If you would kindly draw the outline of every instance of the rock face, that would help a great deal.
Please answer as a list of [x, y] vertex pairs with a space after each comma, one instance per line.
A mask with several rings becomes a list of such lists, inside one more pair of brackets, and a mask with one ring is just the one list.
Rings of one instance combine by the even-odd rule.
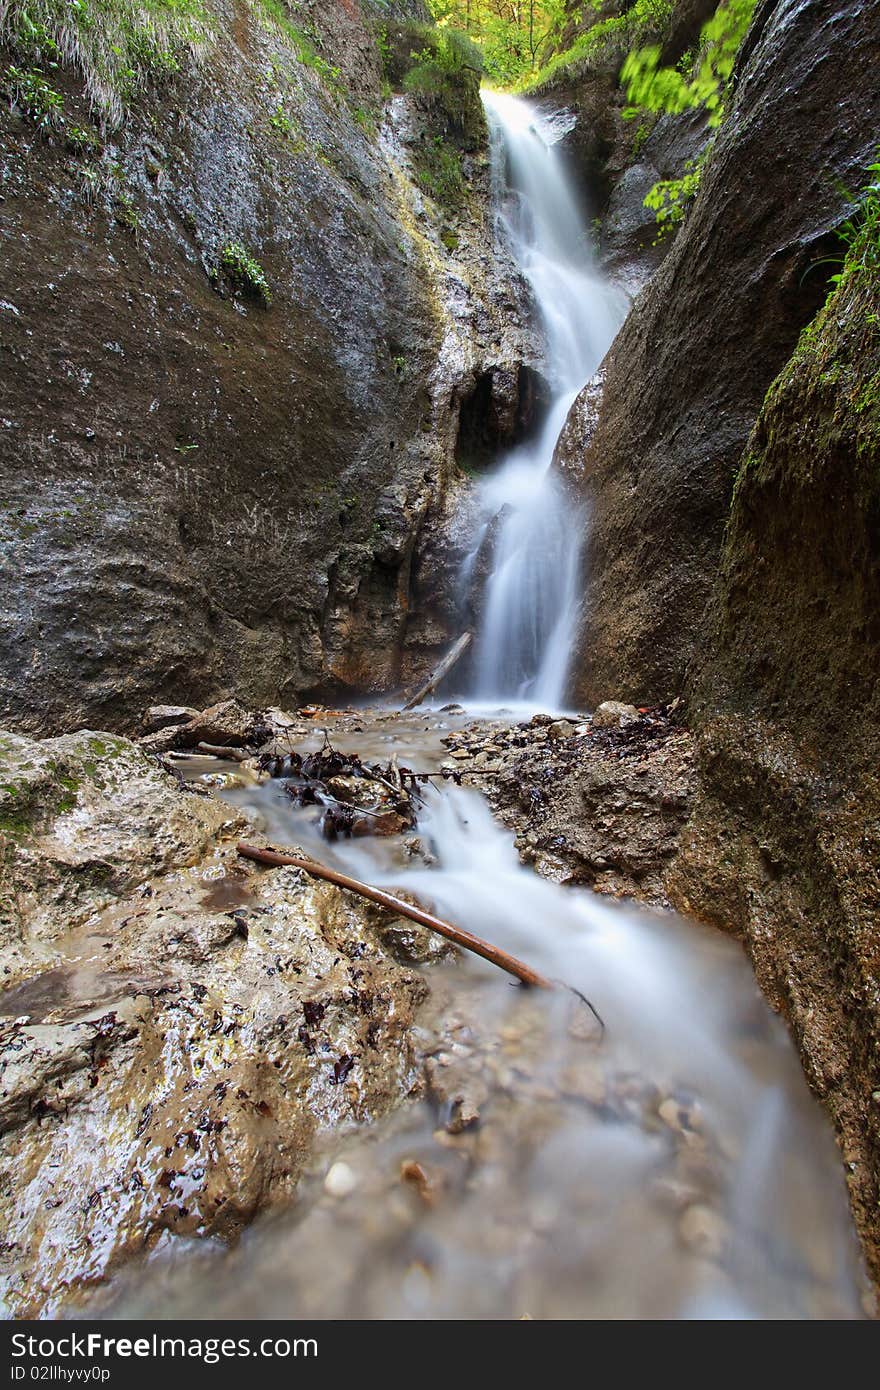
[[764, 992], [790, 1021], [810, 1081], [831, 1110], [840, 1138], [857, 1219], [875, 1278], [880, 1270], [880, 1004], [877, 968], [880, 925], [880, 506], [877, 454], [880, 443], [880, 278], [875, 271], [852, 271], [802, 338], [793, 359], [772, 386], [740, 466], [712, 615], [712, 633], [694, 678], [691, 704], [701, 729], [699, 794], [673, 873], [673, 897], [683, 909], [744, 935]]
[[561, 459], [571, 477], [579, 471], [592, 506], [588, 565], [587, 624], [582, 646], [577, 695], [589, 706], [613, 690], [620, 698], [651, 703], [669, 699], [679, 690], [702, 629], [737, 464], [764, 393], [825, 295], [825, 268], [815, 265], [835, 244], [828, 234], [842, 216], [840, 186], [858, 187], [875, 148], [880, 114], [880, 93], [873, 78], [880, 49], [880, 4], [784, 1], [758, 11], [730, 118], [721, 129], [695, 204], [666, 259], [634, 307], [607, 360], [607, 385], [597, 427], [589, 443], [568, 430]]
[[255, 871], [235, 854], [235, 838], [246, 824], [234, 808], [185, 792], [134, 745], [110, 735], [86, 732], [40, 742], [0, 735], [4, 988], [0, 995], [0, 1191], [4, 1215], [0, 1281], [6, 1314], [27, 1318], [69, 1311], [83, 1291], [102, 1282], [121, 1261], [174, 1236], [199, 1235], [231, 1240], [258, 1211], [290, 1199], [316, 1136], [338, 1125], [371, 1119], [407, 1093], [418, 1074], [410, 1034], [414, 1007], [427, 991], [421, 979], [396, 961], [394, 935], [371, 908], [292, 869]]
[[[440, 507], [454, 468], [459, 404], [485, 370], [516, 370], [524, 352], [515, 291], [499, 289], [489, 232], [487, 158], [472, 133], [483, 119], [473, 78], [469, 136], [448, 136], [437, 116], [399, 95], [384, 119], [374, 18], [424, 16], [422, 5], [306, 4], [297, 8], [309, 42], [254, 0], [208, 0], [213, 35], [178, 74], [151, 78], [116, 126], [91, 110], [76, 72], [46, 69], [63, 102], [64, 126], [40, 128], [24, 97], [2, 103], [4, 242], [2, 345], [4, 399], [0, 451], [1, 606], [0, 710], [16, 727], [44, 732], [85, 723], [126, 730], [145, 706], [176, 698], [199, 707], [234, 692], [257, 704], [340, 685], [385, 690], [399, 679], [413, 553], [430, 506]], [[410, 156], [424, 147], [467, 176], [470, 192], [450, 211]], [[3, 54], [2, 69], [27, 61], [12, 48]]]

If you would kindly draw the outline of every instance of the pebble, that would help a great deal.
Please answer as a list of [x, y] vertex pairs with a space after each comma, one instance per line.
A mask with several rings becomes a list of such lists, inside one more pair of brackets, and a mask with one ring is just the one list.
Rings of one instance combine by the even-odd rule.
[[572, 722], [564, 720], [559, 720], [550, 724], [547, 729], [547, 735], [550, 740], [559, 741], [569, 738], [575, 731], [575, 726]]
[[345, 1198], [353, 1192], [358, 1185], [358, 1177], [346, 1163], [340, 1161], [333, 1164], [325, 1176], [323, 1186], [328, 1195], [338, 1199]]
[[695, 1253], [711, 1259], [718, 1259], [723, 1251], [727, 1240], [728, 1230], [726, 1223], [714, 1210], [702, 1204], [694, 1204], [685, 1209], [679, 1223], [679, 1234], [686, 1247]]
[[667, 1097], [658, 1108], [658, 1114], [665, 1124], [671, 1129], [679, 1133], [686, 1131], [697, 1131], [700, 1127], [700, 1117], [695, 1107], [680, 1102], [673, 1097]]

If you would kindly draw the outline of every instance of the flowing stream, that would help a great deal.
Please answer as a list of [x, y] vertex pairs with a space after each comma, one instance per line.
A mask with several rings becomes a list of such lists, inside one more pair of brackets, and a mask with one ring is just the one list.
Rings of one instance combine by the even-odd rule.
[[583, 213], [557, 144], [566, 126], [518, 97], [486, 91], [483, 98], [491, 135], [493, 181], [500, 231], [531, 288], [545, 338], [547, 372], [552, 394], [548, 412], [536, 438], [511, 453], [481, 486], [481, 520], [475, 550], [465, 563], [465, 583], [472, 569], [474, 555], [495, 521], [491, 575], [487, 584], [475, 652], [473, 693], [480, 702], [518, 700], [546, 709], [562, 705], [579, 612], [579, 567], [585, 524], [584, 509], [572, 501], [552, 466], [555, 447], [574, 399], [600, 363], [624, 316], [627, 299], [603, 280], [594, 262]]
[[[278, 782], [247, 786], [237, 765], [229, 765], [224, 796], [247, 810], [275, 844], [291, 844], [363, 880], [407, 889], [459, 925], [504, 946], [550, 977], [586, 994], [604, 1019], [605, 1034], [573, 990], [522, 991], [498, 970], [469, 956], [423, 964], [432, 992], [420, 1015], [419, 1042], [433, 1086], [371, 1127], [327, 1139], [301, 1184], [294, 1209], [256, 1224], [233, 1252], [205, 1242], [168, 1240], [140, 1267], [121, 1274], [104, 1316], [391, 1318], [716, 1317], [857, 1318], [862, 1316], [862, 1279], [840, 1160], [826, 1117], [810, 1094], [785, 1028], [764, 1003], [739, 945], [715, 932], [547, 882], [520, 864], [513, 842], [477, 791], [450, 786], [430, 797], [418, 829], [428, 856], [413, 858], [399, 838], [325, 842], [317, 830], [321, 807], [294, 808]], [[332, 732], [334, 745], [383, 762], [395, 751], [404, 765], [436, 769], [446, 753], [440, 740], [467, 720], [463, 713], [367, 714]], [[483, 722], [487, 740], [509, 725], [509, 718]], [[216, 773], [218, 764], [207, 759], [194, 775]], [[320, 732], [302, 747], [320, 747]], [[455, 1097], [465, 1097], [458, 1124]]]
[[[740, 945], [709, 930], [550, 883], [521, 865], [513, 841], [477, 790], [448, 786], [427, 796], [416, 853], [399, 837], [328, 843], [318, 833], [319, 807], [295, 808], [277, 781], [257, 785], [229, 764], [220, 793], [248, 811], [274, 844], [294, 846], [364, 881], [407, 889], [448, 919], [512, 952], [567, 988], [525, 992], [483, 961], [447, 956], [422, 965], [432, 990], [421, 1014], [419, 1039], [429, 1086], [372, 1128], [326, 1137], [289, 1213], [256, 1224], [235, 1250], [168, 1238], [141, 1267], [120, 1275], [107, 1310], [110, 1316], [397, 1318], [714, 1317], [856, 1318], [862, 1315], [862, 1278], [840, 1161], [828, 1123], [809, 1092], [786, 1030], [763, 1002]], [[476, 651], [476, 699], [559, 707], [564, 695], [578, 608], [578, 571], [584, 520], [551, 468], [554, 446], [574, 395], [599, 364], [623, 313], [592, 263], [580, 210], [556, 151], [554, 125], [520, 99], [486, 93], [503, 230], [533, 289], [545, 332], [554, 399], [538, 439], [509, 456], [482, 487], [484, 528], [498, 517], [493, 564]], [[446, 754], [442, 740], [471, 717], [455, 707], [411, 713], [366, 712], [337, 726], [333, 743], [366, 759], [436, 770]], [[510, 712], [481, 720], [487, 742], [512, 724]], [[193, 772], [216, 784], [217, 761]], [[581, 996], [588, 996], [605, 1022], [604, 1034]]]

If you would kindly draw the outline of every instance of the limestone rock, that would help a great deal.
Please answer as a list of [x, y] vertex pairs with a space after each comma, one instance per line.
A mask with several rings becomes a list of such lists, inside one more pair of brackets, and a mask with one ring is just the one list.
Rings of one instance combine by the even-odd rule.
[[147, 733], [154, 733], [166, 728], [186, 724], [198, 715], [199, 711], [192, 707], [169, 705], [151, 706], [146, 710], [142, 719], [142, 725]]
[[639, 711], [635, 706], [617, 701], [605, 701], [596, 708], [593, 716], [592, 723], [594, 728], [618, 728], [639, 719]]
[[[39, 742], [1, 734], [0, 817], [4, 829], [2, 919], [6, 987], [0, 995], [0, 1181], [5, 1213], [4, 1245], [0, 1253], [0, 1295], [13, 1317], [47, 1316], [75, 1308], [78, 1293], [167, 1233], [234, 1239], [259, 1210], [290, 1201], [318, 1133], [378, 1116], [408, 1092], [418, 1074], [410, 1036], [414, 1006], [426, 993], [422, 980], [400, 966], [381, 941], [370, 907], [293, 869], [258, 870], [235, 854], [240, 817], [232, 807], [189, 794], [129, 741], [87, 732]], [[237, 907], [215, 890], [221, 879], [235, 883]]]

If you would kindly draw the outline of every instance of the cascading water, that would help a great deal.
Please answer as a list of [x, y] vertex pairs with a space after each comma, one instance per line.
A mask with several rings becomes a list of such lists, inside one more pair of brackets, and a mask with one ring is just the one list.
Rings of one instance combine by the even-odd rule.
[[[484, 481], [481, 492], [482, 536], [497, 517], [492, 570], [487, 586], [475, 657], [475, 697], [484, 701], [519, 699], [551, 709], [563, 701], [579, 608], [579, 562], [585, 522], [583, 510], [574, 505], [551, 466], [555, 447], [575, 396], [599, 365], [625, 313], [625, 297], [604, 282], [595, 266], [579, 203], [556, 145], [564, 128], [526, 101], [504, 94], [484, 91], [483, 98], [491, 134], [494, 185], [500, 229], [533, 292], [545, 337], [547, 371], [553, 395], [547, 417], [536, 440], [510, 453], [496, 473]], [[474, 556], [464, 566], [468, 578]]]
[[[111, 1316], [384, 1318], [859, 1317], [861, 1279], [838, 1155], [825, 1118], [808, 1091], [784, 1027], [762, 1001], [744, 954], [733, 940], [667, 915], [652, 915], [541, 878], [520, 863], [512, 834], [498, 825], [478, 791], [453, 785], [425, 794], [415, 858], [395, 836], [326, 841], [318, 828], [323, 807], [294, 805], [276, 780], [224, 792], [279, 844], [290, 844], [359, 879], [409, 891], [459, 926], [486, 937], [572, 989], [522, 991], [482, 961], [463, 959], [421, 966], [432, 993], [419, 1018], [429, 1089], [372, 1126], [333, 1136], [301, 1183], [296, 1209], [252, 1230], [235, 1250], [178, 1237], [119, 1280]], [[440, 711], [393, 718], [359, 711], [350, 721], [361, 757], [385, 761], [392, 751], [416, 767], [436, 766], [451, 725], [461, 729], [471, 717]], [[344, 1198], [327, 1190], [327, 1172], [341, 1161], [353, 1186]], [[250, 950], [261, 948], [263, 906], [251, 919]], [[593, 1001], [606, 1026], [602, 1035], [582, 996]], [[376, 1058], [357, 1057], [353, 1078]], [[471, 1106], [455, 1118], [456, 1096]], [[301, 751], [322, 746], [318, 732]]]

